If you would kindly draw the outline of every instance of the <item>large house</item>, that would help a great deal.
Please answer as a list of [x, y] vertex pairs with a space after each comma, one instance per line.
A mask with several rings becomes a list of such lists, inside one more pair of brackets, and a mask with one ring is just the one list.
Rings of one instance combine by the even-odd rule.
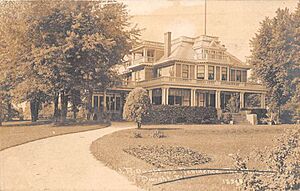
[[121, 74], [124, 80], [123, 84], [111, 89], [104, 93], [100, 91], [95, 92], [92, 102], [95, 113], [100, 114], [104, 111], [120, 117], [126, 96], [130, 90], [136, 87], [142, 87], [148, 90], [153, 105], [166, 104], [171, 105], [194, 106], [215, 107], [220, 111], [224, 110], [228, 101], [233, 93], [238, 94], [240, 108], [251, 107], [246, 105], [245, 99], [251, 94], [255, 94], [259, 95], [261, 99], [259, 107], [265, 109], [265, 100], [266, 88], [260, 84], [249, 82], [247, 77], [251, 66], [244, 63], [227, 51], [224, 45], [223, 46], [217, 37], [204, 35], [193, 38], [184, 36], [171, 40], [171, 32], [166, 32], [164, 38], [164, 43], [160, 42], [144, 41], [131, 50], [130, 60], [125, 67], [125, 71]]

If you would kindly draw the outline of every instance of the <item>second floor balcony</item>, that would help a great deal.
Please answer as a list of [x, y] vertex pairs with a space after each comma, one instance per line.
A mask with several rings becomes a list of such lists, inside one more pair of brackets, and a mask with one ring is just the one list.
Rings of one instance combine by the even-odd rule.
[[132, 82], [128, 82], [124, 85], [131, 88], [138, 87], [148, 88], [160, 86], [165, 85], [170, 86], [174, 86], [188, 88], [194, 88], [217, 89], [232, 90], [232, 91], [236, 90], [240, 90], [260, 92], [265, 92], [266, 90], [265, 86], [261, 84], [250, 82], [246, 82], [224, 81], [208, 80], [188, 79], [184, 79], [176, 77], [163, 76], [161, 77], [155, 78], [151, 80], [147, 81]]

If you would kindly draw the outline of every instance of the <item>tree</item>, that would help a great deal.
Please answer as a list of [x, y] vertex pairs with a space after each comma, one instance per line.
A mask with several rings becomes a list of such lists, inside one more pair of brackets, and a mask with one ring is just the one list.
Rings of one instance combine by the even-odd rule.
[[260, 107], [261, 105], [261, 96], [258, 94], [245, 94], [245, 107], [247, 108]]
[[142, 88], [136, 88], [130, 92], [126, 100], [126, 102], [124, 106], [123, 115], [124, 119], [131, 121], [135, 121], [137, 125], [138, 128], [140, 128], [142, 124], [142, 119], [147, 113], [151, 105], [150, 103], [150, 99], [147, 90], [146, 90]]
[[235, 161], [235, 165], [238, 170], [242, 170], [253, 169], [252, 165], [250, 161], [256, 161], [263, 165], [259, 166], [266, 166], [271, 173], [255, 173], [243, 172], [242, 177], [241, 186], [240, 184], [241, 190], [257, 191], [266, 190], [270, 191], [283, 190], [300, 190], [300, 168], [299, 170], [300, 162], [299, 160], [300, 156], [300, 144], [299, 140], [300, 136], [300, 129], [288, 129], [284, 134], [277, 138], [276, 142], [274, 143], [274, 147], [267, 147], [261, 150], [256, 148], [248, 157], [244, 159], [238, 155], [234, 157]]
[[226, 110], [230, 112], [231, 113], [238, 113], [239, 111], [239, 95], [237, 93], [233, 93], [230, 98], [226, 106]]
[[[94, 88], [101, 88], [105, 89], [110, 86], [112, 81], [114, 81], [116, 74], [113, 69], [114, 66], [123, 62], [123, 58], [130, 50], [138, 32], [135, 28], [130, 28], [128, 21], [129, 17], [126, 8], [123, 4], [116, 4], [103, 6], [97, 2], [77, 2], [75, 3], [67, 3], [68, 6], [61, 6], [53, 11], [50, 15], [41, 19], [32, 29], [31, 35], [35, 36], [35, 47], [34, 62], [38, 63], [38, 70], [51, 81], [54, 94], [61, 97], [61, 116], [62, 121], [66, 120], [68, 103], [74, 90], [79, 90], [83, 93], [78, 95], [87, 95], [86, 100], [91, 100], [91, 96]], [[91, 112], [90, 101], [86, 103], [88, 111]], [[77, 110], [74, 107], [73, 111]]]
[[[72, 2], [64, 1], [60, 1], [55, 3], [32, 1], [34, 2], [11, 4], [18, 8], [13, 9], [10, 3], [5, 4], [6, 9], [9, 14], [4, 14], [0, 15], [0, 26], [6, 28], [2, 34], [5, 41], [3, 49], [0, 49], [0, 61], [4, 60], [6, 64], [3, 64], [14, 77], [14, 84], [13, 89], [15, 97], [20, 101], [31, 101], [32, 113], [37, 113], [36, 106], [50, 99], [54, 102], [54, 114], [55, 118], [60, 118], [63, 123], [66, 119], [68, 108], [68, 104], [71, 99], [73, 106], [73, 111], [77, 111], [78, 104], [79, 100], [87, 100], [87, 107], [89, 112], [91, 112], [91, 97], [95, 88], [101, 89], [105, 89], [111, 85], [117, 74], [112, 67], [123, 62], [123, 57], [128, 53], [140, 32], [128, 22], [130, 18], [124, 5], [119, 3], [107, 5], [103, 5], [99, 2], [95, 1]], [[13, 31], [17, 31], [19, 35], [17, 38], [10, 38]], [[75, 94], [80, 96], [75, 101], [74, 96], [76, 91], [81, 91]], [[58, 110], [58, 102], [60, 96], [61, 110]], [[10, 26], [9, 21], [19, 22]], [[44, 4], [46, 7], [44, 12], [41, 10]], [[14, 12], [18, 16], [16, 20], [14, 16]], [[9, 44], [17, 44], [17, 46], [12, 46]], [[40, 97], [46, 98], [41, 101]], [[18, 12], [21, 8], [25, 10]], [[10, 52], [10, 49], [15, 50]]]
[[41, 80], [41, 75], [36, 72], [34, 63], [30, 62], [30, 57], [32, 49], [32, 36], [28, 35], [29, 28], [42, 16], [47, 14], [51, 9], [50, 7], [56, 3], [39, 1], [30, 2], [5, 1], [0, 3], [0, 45], [0, 67], [1, 75], [4, 79], [5, 83], [0, 83], [0, 88], [1, 90], [5, 89], [6, 93], [10, 98], [10, 105], [13, 98], [16, 103], [24, 101], [30, 101], [32, 121], [36, 121], [38, 118], [38, 110], [41, 99], [42, 101], [41, 92], [44, 96], [46, 94], [43, 88], [49, 88], [48, 84]]
[[[255, 77], [266, 85], [268, 91], [267, 98], [267, 102], [269, 109], [272, 113], [280, 113], [281, 107], [283, 106], [297, 94], [296, 89], [299, 82], [300, 71], [299, 66], [300, 66], [299, 57], [299, 25], [300, 21], [299, 16], [291, 14], [288, 9], [277, 9], [276, 15], [273, 19], [267, 18], [262, 22], [259, 31], [251, 41], [252, 50], [252, 54], [250, 62], [252, 63]], [[299, 14], [299, 5], [296, 12]]]

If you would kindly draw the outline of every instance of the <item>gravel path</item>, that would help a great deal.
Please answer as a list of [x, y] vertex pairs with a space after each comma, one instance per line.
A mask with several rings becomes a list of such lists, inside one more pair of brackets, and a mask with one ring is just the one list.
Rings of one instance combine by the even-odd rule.
[[49, 138], [29, 143], [8, 149], [0, 152], [0, 190], [20, 190], [24, 191], [45, 190], [93, 190], [106, 191], [110, 190], [133, 191], [140, 190], [124, 177], [105, 166], [94, 158], [89, 149], [91, 143], [98, 138], [116, 131], [135, 127], [130, 123], [113, 123], [110, 127], [97, 130], [54, 137]]

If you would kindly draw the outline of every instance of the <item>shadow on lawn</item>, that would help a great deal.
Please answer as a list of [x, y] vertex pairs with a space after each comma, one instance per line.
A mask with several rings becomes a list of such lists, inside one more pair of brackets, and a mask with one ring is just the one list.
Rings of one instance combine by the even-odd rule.
[[161, 131], [176, 130], [180, 130], [183, 128], [171, 128], [165, 127], [167, 128], [141, 128], [136, 130], [157, 130]]
[[69, 120], [63, 123], [55, 122], [51, 120], [43, 120], [35, 122], [27, 121], [13, 121], [7, 122], [2, 125], [2, 127], [30, 127], [37, 126], [50, 125], [54, 127], [68, 127], [73, 126], [71, 127], [82, 126], [99, 125], [103, 125], [104, 123], [97, 121], [79, 121]]
[[30, 127], [31, 126], [38, 126], [50, 124], [53, 122], [48, 120], [44, 120], [42, 121], [33, 122], [29, 121], [12, 121], [6, 122], [1, 126], [4, 127], [17, 127], [22, 126], [22, 127], [26, 126]]

